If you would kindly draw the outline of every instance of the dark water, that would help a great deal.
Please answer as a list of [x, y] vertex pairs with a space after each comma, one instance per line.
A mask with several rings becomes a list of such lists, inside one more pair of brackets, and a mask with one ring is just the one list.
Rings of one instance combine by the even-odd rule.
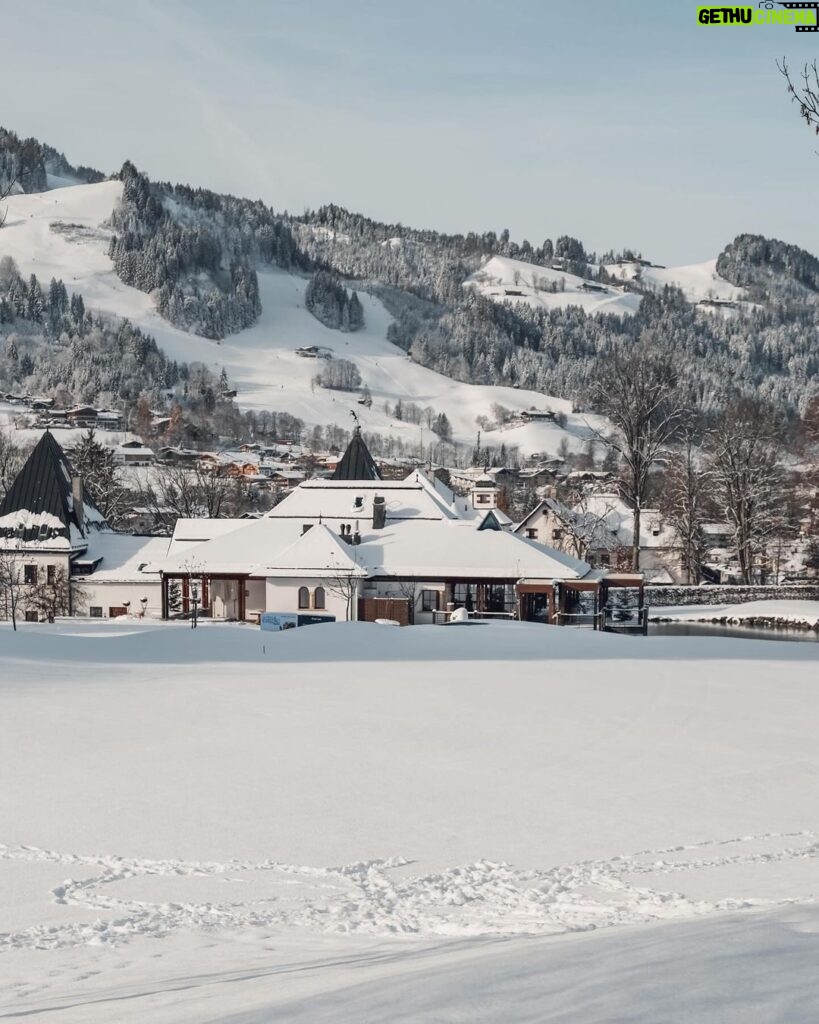
[[782, 628], [766, 628], [746, 626], [688, 622], [680, 623], [650, 623], [648, 627], [648, 636], [716, 636], [776, 641], [819, 642], [819, 633], [812, 630], [806, 630]]

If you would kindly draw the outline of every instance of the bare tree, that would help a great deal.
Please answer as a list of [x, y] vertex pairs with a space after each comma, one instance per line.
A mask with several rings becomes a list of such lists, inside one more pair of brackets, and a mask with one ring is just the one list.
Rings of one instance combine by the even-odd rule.
[[745, 399], [731, 402], [705, 437], [710, 478], [709, 487], [721, 514], [732, 527], [734, 546], [743, 582], [751, 584], [767, 544], [781, 527], [781, 514], [785, 504], [786, 490], [780, 463], [782, 428], [767, 408], [757, 401]]
[[183, 563], [183, 567], [187, 584], [187, 596], [191, 628], [196, 629], [198, 625], [199, 611], [199, 601], [204, 599], [204, 580], [203, 565], [194, 557], [188, 559]]
[[142, 505], [150, 511], [158, 525], [165, 525], [169, 518], [222, 518], [241, 515], [248, 508], [247, 489], [242, 480], [200, 466], [164, 465], [156, 467], [152, 473], [152, 482], [139, 490], [139, 499]]
[[[353, 617], [354, 603], [358, 593], [359, 578], [354, 568], [348, 568], [338, 565], [334, 574], [324, 580], [325, 588], [345, 602], [345, 621], [352, 621]], [[355, 547], [351, 551], [350, 556], [357, 566], [357, 561]]]
[[701, 457], [697, 444], [699, 438], [694, 422], [690, 421], [685, 427], [681, 445], [669, 458], [665, 475], [661, 502], [663, 514], [675, 531], [681, 547], [681, 561], [687, 584], [700, 584], [705, 551], [705, 541], [703, 528], [708, 516], [712, 480], [710, 468]]
[[615, 428], [613, 435], [608, 437], [593, 428], [593, 432], [618, 453], [623, 467], [621, 486], [624, 499], [632, 510], [634, 519], [632, 554], [632, 569], [639, 572], [640, 561], [641, 513], [649, 494], [651, 472], [656, 463], [668, 456], [670, 444], [677, 433], [684, 415], [684, 404], [680, 395], [676, 373], [667, 355], [652, 350], [653, 338], [645, 336], [632, 348], [618, 347], [605, 365], [605, 370], [592, 387], [592, 398], [595, 409], [607, 417]]
[[815, 60], [804, 65], [800, 74], [800, 81], [794, 85], [785, 57], [781, 62], [777, 61], [777, 66], [787, 83], [787, 88], [793, 102], [798, 103], [800, 116], [808, 126], [813, 128], [816, 134], [819, 134], [819, 69]]
[[7, 432], [0, 430], [0, 501], [12, 484], [30, 453], [31, 446], [19, 443]]
[[72, 611], [72, 593], [71, 582], [67, 572], [62, 566], [57, 566], [43, 578], [39, 572], [37, 582], [26, 586], [22, 601], [26, 610], [34, 612], [42, 619], [53, 622], [56, 617], [70, 615]]
[[408, 604], [408, 624], [413, 625], [415, 621], [415, 614], [419, 589], [417, 581], [411, 579], [397, 580], [397, 588], [402, 598], [406, 600]]
[[3, 617], [11, 620], [14, 632], [16, 631], [17, 619], [17, 611], [20, 604], [22, 593], [22, 584], [21, 561], [18, 553], [13, 551], [2, 551], [0, 555], [0, 596], [2, 603]]
[[552, 511], [555, 516], [560, 520], [563, 536], [555, 546], [578, 559], [587, 560], [592, 550], [604, 549], [613, 553], [620, 549], [608, 523], [608, 517], [615, 507], [612, 503], [599, 501], [600, 497], [581, 490], [568, 493], [566, 504], [554, 501]]

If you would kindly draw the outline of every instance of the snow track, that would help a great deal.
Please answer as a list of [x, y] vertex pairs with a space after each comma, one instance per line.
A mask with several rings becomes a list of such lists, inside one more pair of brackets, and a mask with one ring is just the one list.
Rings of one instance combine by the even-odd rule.
[[273, 1020], [333, 1024], [457, 1024], [465, 1020], [491, 1024], [727, 1023], [814, 1024], [819, 1018], [819, 822], [817, 818], [819, 699], [816, 645], [702, 638], [630, 638], [515, 623], [463, 630], [424, 626], [390, 631], [371, 624], [336, 624], [267, 640], [246, 627], [210, 625], [197, 631], [134, 621], [114, 628], [78, 621], [0, 631], [0, 750], [0, 1019], [34, 1017], [64, 1024], [268, 1024]]
[[[55, 949], [88, 945], [121, 945], [136, 937], [161, 938], [182, 930], [295, 927], [328, 933], [361, 933], [373, 936], [461, 937], [557, 934], [794, 903], [798, 897], [772, 897], [762, 874], [756, 894], [739, 897], [728, 892], [706, 901], [686, 895], [687, 881], [701, 872], [744, 865], [773, 866], [796, 861], [810, 862], [813, 870], [819, 855], [819, 832], [771, 833], [680, 846], [539, 869], [519, 870], [508, 864], [484, 860], [432, 874], [401, 877], [412, 863], [401, 856], [326, 868], [239, 860], [223, 863], [84, 855], [0, 844], [0, 875], [6, 862], [23, 861], [76, 869], [76, 874], [50, 889], [52, 902], [89, 912], [86, 920], [40, 925], [0, 934], [0, 949]], [[675, 889], [653, 888], [638, 882], [648, 874], [656, 878], [675, 877]], [[152, 901], [150, 882], [158, 878], [169, 898]], [[141, 898], [130, 898], [120, 890], [130, 881], [138, 879]], [[816, 900], [818, 887], [798, 896], [800, 902]], [[249, 897], [234, 888], [252, 888]]]

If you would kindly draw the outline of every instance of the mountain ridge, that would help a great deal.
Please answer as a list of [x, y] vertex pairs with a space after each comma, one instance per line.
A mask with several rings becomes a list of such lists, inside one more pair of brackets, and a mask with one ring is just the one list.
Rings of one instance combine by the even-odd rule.
[[[87, 232], [106, 231], [110, 265], [97, 268], [145, 294], [135, 322], [168, 345], [167, 323], [192, 338], [204, 338], [236, 351], [264, 317], [258, 274], [281, 272], [299, 278], [321, 271], [386, 308], [385, 339], [409, 357], [401, 372], [414, 364], [465, 384], [501, 389], [518, 415], [525, 410], [513, 393], [527, 392], [529, 407], [561, 399], [582, 410], [592, 381], [602, 373], [612, 349], [648, 335], [677, 365], [690, 397], [707, 411], [718, 409], [731, 395], [755, 393], [792, 416], [817, 392], [816, 257], [786, 243], [741, 234], [715, 260], [685, 268], [660, 268], [632, 253], [587, 254], [580, 240], [567, 236], [535, 246], [510, 240], [508, 232], [452, 235], [375, 221], [332, 204], [295, 216], [277, 212], [263, 203], [182, 185], [151, 181], [128, 161], [117, 175], [100, 182], [100, 172], [75, 167], [49, 147], [2, 132], [7, 154], [0, 169], [12, 167], [11, 153], [30, 143], [40, 147], [40, 168], [27, 179], [31, 196], [34, 183], [64, 185], [76, 171], [98, 180], [75, 188], [122, 188], [121, 197], [99, 223], [84, 225]], [[459, 415], [458, 440], [509, 420], [490, 407], [474, 412], [471, 431]], [[133, 299], [120, 307], [108, 303], [107, 313], [134, 318]], [[189, 360], [198, 354], [174, 336], [174, 359], [183, 348]], [[6, 227], [0, 231], [0, 255], [13, 247]], [[203, 344], [199, 354], [216, 366], [213, 350]], [[342, 358], [344, 346], [330, 345], [335, 357]], [[371, 399], [374, 393], [365, 373], [363, 381]], [[312, 329], [292, 328], [313, 339]], [[62, 266], [72, 276], [71, 256]], [[355, 344], [347, 353], [355, 363]]]

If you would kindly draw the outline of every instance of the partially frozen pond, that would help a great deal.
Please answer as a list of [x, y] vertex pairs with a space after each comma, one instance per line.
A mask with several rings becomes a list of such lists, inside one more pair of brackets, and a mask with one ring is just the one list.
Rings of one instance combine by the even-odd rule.
[[693, 622], [657, 623], [650, 622], [648, 628], [648, 636], [671, 636], [675, 637], [688, 636], [708, 636], [777, 641], [819, 642], [819, 633], [810, 629], [762, 627]]

